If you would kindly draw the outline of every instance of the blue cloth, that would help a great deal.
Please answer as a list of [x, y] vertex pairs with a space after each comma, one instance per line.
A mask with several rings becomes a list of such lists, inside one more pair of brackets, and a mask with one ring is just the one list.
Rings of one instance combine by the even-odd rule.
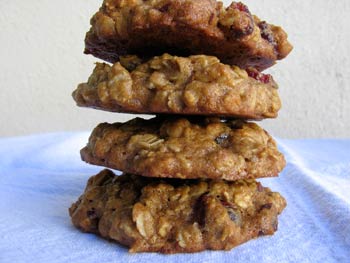
[[138, 262], [249, 262], [350, 262], [350, 140], [278, 140], [280, 149], [285, 153], [288, 165], [278, 178], [262, 179], [262, 183], [275, 191], [279, 191], [287, 200], [288, 206], [279, 218], [279, 229], [274, 236], [260, 238], [244, 244], [228, 252], [209, 251], [195, 254], [162, 255], [154, 253], [129, 254], [126, 249], [115, 243], [106, 241], [92, 234], [83, 234], [73, 227], [68, 216], [68, 208], [82, 193], [88, 178], [102, 168], [88, 165], [80, 160], [79, 151], [87, 141], [88, 133], [54, 133], [25, 137], [0, 139], [0, 262], [36, 262], [75, 262]]

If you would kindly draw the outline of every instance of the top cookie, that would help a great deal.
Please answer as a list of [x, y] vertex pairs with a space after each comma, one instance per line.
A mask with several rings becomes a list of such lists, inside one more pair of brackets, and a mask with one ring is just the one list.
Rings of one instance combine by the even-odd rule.
[[85, 53], [113, 63], [119, 60], [119, 56], [130, 54], [134, 54], [145, 57], [155, 56], [166, 52], [176, 55], [182, 55], [203, 54], [216, 56], [224, 63], [238, 66], [242, 68], [254, 67], [259, 70], [263, 70], [275, 64], [276, 60], [282, 59], [288, 55], [293, 48], [287, 39], [287, 35], [282, 28], [266, 23], [250, 13], [247, 7], [241, 3], [233, 2], [229, 7], [225, 8], [222, 2], [211, 0], [131, 0], [104, 0], [103, 5], [91, 20], [91, 29], [87, 32], [85, 42]]

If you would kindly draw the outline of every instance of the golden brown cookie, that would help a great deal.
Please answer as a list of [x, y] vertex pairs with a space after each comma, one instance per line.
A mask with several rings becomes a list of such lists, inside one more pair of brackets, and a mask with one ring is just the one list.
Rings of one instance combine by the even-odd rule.
[[105, 238], [114, 240], [130, 248], [129, 252], [155, 252], [168, 253], [195, 252], [207, 249], [216, 250], [228, 250], [251, 239], [264, 235], [272, 235], [277, 229], [278, 222], [277, 217], [286, 206], [286, 200], [278, 193], [274, 192], [253, 180], [240, 180], [233, 182], [229, 182], [221, 180], [185, 180], [148, 178], [126, 174], [121, 176], [115, 176], [110, 170], [105, 170], [90, 178], [84, 193], [77, 202], [72, 205], [69, 211], [73, 224], [84, 232], [90, 232], [98, 234]]
[[276, 176], [285, 166], [284, 156], [278, 150], [275, 142], [264, 130], [254, 123], [246, 123], [242, 121], [221, 121], [217, 118], [207, 118], [197, 117], [187, 118], [163, 116], [159, 116], [149, 120], [137, 118], [125, 123], [116, 123], [112, 124], [102, 123], [95, 128], [90, 137], [87, 146], [81, 150], [82, 159], [89, 163], [116, 169], [126, 172], [151, 177], [162, 177], [187, 179], [204, 178], [232, 180]]
[[121, 61], [111, 66], [107, 64], [97, 63], [95, 68], [87, 83], [81, 83], [72, 95], [79, 106], [90, 107], [110, 111], [136, 113], [152, 113], [183, 114], [220, 116], [255, 119], [272, 118], [276, 117], [281, 104], [277, 89], [277, 85], [271, 75], [265, 75], [253, 69], [243, 70], [237, 67], [223, 64], [215, 57], [201, 55], [186, 57], [178, 57], [165, 54], [159, 57], [155, 57], [142, 64], [137, 56], [122, 57]]
[[119, 60], [120, 55], [135, 54], [145, 57], [149, 57], [167, 52], [176, 55], [206, 54], [218, 57], [222, 62], [244, 68], [252, 67], [262, 70], [272, 66], [276, 60], [285, 58], [293, 48], [287, 39], [287, 35], [282, 28], [267, 23], [252, 15], [245, 4], [234, 2], [226, 9], [221, 1], [209, 0], [104, 0], [103, 5], [91, 20], [91, 30], [86, 34], [85, 45], [85, 53], [113, 63]]

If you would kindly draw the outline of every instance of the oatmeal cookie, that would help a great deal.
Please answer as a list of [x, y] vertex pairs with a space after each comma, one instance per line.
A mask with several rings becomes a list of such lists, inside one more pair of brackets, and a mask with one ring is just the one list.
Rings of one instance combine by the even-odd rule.
[[282, 105], [278, 94], [277, 85], [271, 75], [263, 74], [252, 68], [244, 70], [237, 67], [223, 64], [215, 57], [202, 55], [186, 57], [178, 57], [165, 54], [141, 64], [141, 60], [135, 56], [122, 57], [121, 61], [111, 66], [104, 63], [97, 63], [95, 68], [87, 83], [81, 83], [73, 93], [73, 97], [79, 106], [90, 107], [110, 111], [136, 113], [156, 113], [179, 114], [206, 115], [252, 119], [275, 118]]
[[247, 123], [237, 120], [226, 121], [215, 118], [190, 117], [186, 118], [166, 116], [159, 116], [149, 120], [137, 118], [125, 123], [116, 123], [112, 124], [102, 123], [95, 128], [90, 137], [87, 146], [81, 150], [82, 159], [89, 163], [149, 177], [161, 177], [189, 179], [204, 178], [232, 180], [276, 176], [285, 166], [284, 156], [278, 150], [275, 142], [264, 130], [254, 123]]
[[293, 48], [287, 39], [287, 35], [281, 27], [271, 25], [251, 14], [247, 6], [239, 2], [232, 2], [230, 6], [224, 7], [222, 2], [213, 0], [104, 0], [102, 7], [91, 19], [91, 27], [85, 38], [85, 53], [113, 63], [119, 60], [120, 55], [135, 54], [145, 57], [149, 57], [167, 52], [172, 54], [185, 56], [195, 54], [214, 55], [225, 63], [245, 68], [252, 67], [262, 70], [272, 66], [277, 60], [282, 59], [288, 55]]
[[90, 232], [98, 234], [105, 238], [114, 240], [130, 248], [129, 252], [156, 252], [167, 253], [198, 252], [206, 249], [217, 250], [228, 250], [251, 239], [264, 235], [272, 235], [277, 229], [278, 222], [277, 217], [286, 206], [286, 200], [278, 193], [274, 192], [253, 180], [240, 180], [233, 182], [229, 182], [221, 180], [188, 180], [148, 178], [126, 174], [121, 176], [115, 176], [110, 170], [105, 170], [90, 178], [84, 193], [71, 207], [69, 211], [73, 224], [84, 232]]

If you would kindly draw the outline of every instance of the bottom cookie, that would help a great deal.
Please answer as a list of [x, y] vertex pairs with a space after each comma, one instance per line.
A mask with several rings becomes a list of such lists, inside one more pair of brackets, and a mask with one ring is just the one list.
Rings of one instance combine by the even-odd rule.
[[90, 178], [83, 195], [71, 207], [69, 211], [73, 224], [84, 232], [90, 232], [98, 234], [105, 238], [114, 240], [130, 248], [129, 252], [156, 252], [167, 253], [198, 252], [206, 249], [217, 250], [228, 250], [251, 239], [264, 235], [272, 235], [277, 229], [277, 217], [286, 206], [286, 201], [279, 193], [273, 192], [254, 180], [241, 180], [230, 182], [219, 180], [189, 180], [148, 178], [140, 176], [125, 174], [117, 177], [111, 170], [104, 170]]

